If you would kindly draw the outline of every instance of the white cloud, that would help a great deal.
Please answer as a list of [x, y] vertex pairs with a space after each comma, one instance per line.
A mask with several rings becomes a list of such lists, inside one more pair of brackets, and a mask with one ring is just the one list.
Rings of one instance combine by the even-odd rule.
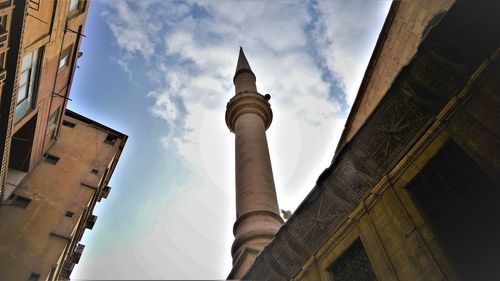
[[115, 13], [108, 17], [108, 24], [114, 36], [119, 47], [124, 49], [131, 53], [139, 53], [146, 58], [150, 58], [153, 54], [155, 50], [154, 43], [151, 39], [151, 34], [158, 30], [158, 27], [144, 20], [146, 19], [145, 14], [137, 13], [129, 8], [129, 2], [123, 1], [109, 1], [108, 4], [112, 6]]
[[[152, 97], [154, 100], [154, 104], [150, 109], [153, 115], [153, 116], [161, 118], [168, 123], [169, 126], [175, 126], [175, 122], [180, 116], [180, 110], [174, 99], [175, 97], [179, 95], [181, 90], [183, 86], [182, 75], [174, 72], [166, 72], [163, 78], [169, 81], [167, 88], [162, 88], [152, 91], [147, 94], [148, 97]], [[160, 68], [164, 65], [162, 64]]]
[[174, 101], [172, 101], [172, 97], [170, 93], [160, 92], [151, 92], [147, 95], [155, 99], [154, 105], [151, 107], [151, 111], [154, 116], [159, 117], [166, 121], [171, 127], [174, 121], [179, 117], [179, 110]]
[[[204, 1], [181, 2], [153, 0], [135, 2], [109, 1], [104, 16], [124, 56], [118, 62], [125, 71], [135, 72], [127, 60], [140, 57], [151, 70], [146, 75], [155, 87], [153, 91], [144, 94], [153, 100], [151, 115], [164, 120], [169, 130], [161, 140], [167, 149], [176, 151], [187, 163], [196, 179], [177, 189], [175, 203], [157, 214], [163, 217], [151, 233], [118, 259], [130, 265], [143, 258], [142, 266], [150, 271], [150, 278], [225, 278], [231, 267], [232, 224], [235, 214], [234, 205], [234, 139], [224, 123], [225, 104], [234, 93], [232, 82], [238, 51], [238, 45], [243, 45], [250, 63], [257, 77], [258, 90], [262, 93], [271, 93], [274, 121], [268, 132], [269, 145], [279, 200], [283, 208], [294, 210], [314, 185], [317, 177], [330, 162], [343, 127], [345, 113], [340, 110], [345, 104], [331, 98], [333, 85], [340, 82], [351, 103], [357, 89], [370, 50], [366, 50], [366, 44], [374, 42], [353, 38], [363, 35], [380, 16], [370, 16], [372, 4], [343, 11], [343, 7], [354, 7], [346, 2], [324, 1], [316, 5], [316, 14], [312, 14], [308, 2], [272, 1]], [[326, 80], [323, 74], [325, 66], [339, 81]], [[109, 274], [106, 278], [119, 278], [123, 276]], [[154, 256], [147, 256], [156, 249], [161, 249]], [[123, 277], [141, 278], [131, 273]], [[137, 256], [137, 249], [141, 249], [142, 255]]]

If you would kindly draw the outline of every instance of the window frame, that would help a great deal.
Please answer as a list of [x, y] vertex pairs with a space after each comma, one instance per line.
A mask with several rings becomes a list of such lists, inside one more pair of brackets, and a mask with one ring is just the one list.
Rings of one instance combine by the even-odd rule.
[[[74, 46], [72, 43], [71, 45], [66, 48], [62, 53], [61, 57], [59, 59], [58, 69], [61, 70], [67, 67], [71, 64]], [[63, 64], [60, 63], [64, 60], [62, 59], [66, 59], [65, 60]]]
[[57, 125], [59, 122], [60, 117], [60, 113], [61, 107], [58, 107], [55, 111], [48, 116], [47, 123], [47, 130], [46, 128], [47, 134], [48, 134], [52, 133], [53, 134], [52, 137], [56, 136], [53, 133], [54, 132], [57, 127]]
[[[41, 69], [41, 65], [43, 60], [43, 55], [44, 49], [41, 47], [24, 54], [21, 65], [21, 70], [20, 70], [17, 88], [16, 104], [15, 115], [15, 122], [20, 120], [33, 110], [37, 100], [38, 92], [39, 81]], [[30, 54], [31, 56], [28, 66], [24, 70], [25, 60]], [[26, 75], [26, 80], [23, 84], [23, 75]], [[21, 100], [20, 98], [22, 94], [24, 96]], [[23, 106], [26, 108], [23, 109], [19, 106]], [[28, 104], [21, 105], [26, 102]], [[20, 91], [24, 88], [23, 92]]]
[[70, 14], [71, 13], [78, 10], [80, 6], [80, 1], [78, 0], [70, 0], [69, 2], [69, 6], [68, 10]]
[[[82, 13], [83, 13], [85, 5], [85, 0], [71, 0], [69, 1], [68, 10], [68, 19], [72, 18]], [[76, 1], [76, 5], [72, 3]]]

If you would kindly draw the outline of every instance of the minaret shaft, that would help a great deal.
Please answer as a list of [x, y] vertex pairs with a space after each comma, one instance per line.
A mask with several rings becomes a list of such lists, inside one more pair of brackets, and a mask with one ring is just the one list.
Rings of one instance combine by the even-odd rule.
[[234, 80], [236, 93], [236, 94], [244, 92], [257, 92], [256, 86], [255, 83], [255, 77], [250, 73], [243, 72], [236, 76]]
[[228, 103], [226, 113], [226, 123], [235, 136], [236, 184], [236, 199], [237, 217], [233, 230], [235, 238], [232, 248], [233, 262], [233, 269], [227, 278], [234, 279], [241, 278], [252, 264], [257, 256], [272, 239], [283, 223], [280, 216], [266, 136], [265, 132], [272, 122], [272, 113], [269, 102], [265, 97], [258, 93], [255, 84], [255, 77], [241, 49], [234, 79], [236, 95]]
[[252, 113], [248, 113], [239, 117], [236, 121], [235, 127], [236, 173], [236, 184], [237, 216], [239, 217], [244, 214], [258, 210], [265, 210], [279, 214], [272, 170], [265, 132], [266, 128], [264, 122], [260, 116]]

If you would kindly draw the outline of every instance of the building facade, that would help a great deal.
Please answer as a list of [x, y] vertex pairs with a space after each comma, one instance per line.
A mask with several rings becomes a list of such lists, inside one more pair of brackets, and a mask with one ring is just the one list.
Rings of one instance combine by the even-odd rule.
[[6, 144], [2, 146], [2, 167], [0, 175], [1, 191], [4, 201], [9, 195], [17, 184], [8, 176], [13, 174], [28, 173], [42, 159], [45, 152], [56, 140], [68, 98], [71, 83], [79, 53], [78, 49], [81, 41], [89, 2], [76, 0], [68, 1], [50, 1], [29, 0], [25, 1], [12, 1], [3, 9], [8, 10], [6, 24], [10, 24], [8, 35], [8, 50], [5, 56], [6, 60], [5, 65], [6, 77], [3, 84], [0, 111], [2, 117], [0, 122], [0, 143]]
[[93, 228], [97, 218], [92, 212], [96, 204], [108, 195], [111, 189], [108, 184], [126, 142], [127, 137], [121, 133], [66, 109], [57, 140], [47, 151], [42, 161], [33, 168], [4, 202], [0, 210], [0, 220], [2, 224], [0, 231], [0, 280], [65, 280], [69, 278], [74, 266], [78, 263], [84, 248], [79, 242], [85, 230]]
[[78, 59], [82, 54], [79, 49], [90, 1], [82, 0], [54, 1], [32, 0], [0, 1], [0, 158], [0, 280], [67, 280], [85, 248], [79, 243], [85, 229], [92, 229], [97, 217], [92, 213], [96, 203], [105, 198], [111, 189], [108, 184], [127, 139], [126, 135], [66, 109]]
[[257, 258], [243, 278], [253, 280], [498, 280], [500, 276], [500, 226], [500, 211], [497, 199], [500, 195], [500, 100], [498, 92], [500, 85], [500, 5], [494, 1], [484, 1], [479, 5], [473, 1], [403, 1], [394, 1], [382, 30], [331, 164], [319, 177], [314, 188]]

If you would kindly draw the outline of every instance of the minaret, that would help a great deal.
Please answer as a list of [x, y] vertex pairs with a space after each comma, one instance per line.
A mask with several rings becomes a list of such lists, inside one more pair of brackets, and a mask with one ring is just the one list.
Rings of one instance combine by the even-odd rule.
[[256, 78], [250, 67], [241, 47], [233, 81], [235, 85], [235, 96], [228, 102], [225, 117], [227, 126], [235, 135], [236, 185], [236, 221], [233, 228], [235, 239], [232, 246], [233, 268], [227, 279], [238, 279], [242, 277], [253, 263], [257, 256], [273, 238], [283, 222], [280, 216], [266, 136], [265, 132], [272, 122], [272, 113], [269, 102], [270, 95], [264, 96], [258, 93], [256, 87]]

